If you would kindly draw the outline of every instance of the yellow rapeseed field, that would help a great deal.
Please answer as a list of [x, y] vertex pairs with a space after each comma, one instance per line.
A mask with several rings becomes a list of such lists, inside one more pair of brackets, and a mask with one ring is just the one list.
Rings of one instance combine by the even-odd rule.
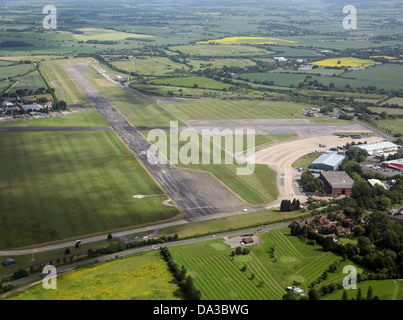
[[251, 37], [241, 36], [239, 37], [227, 37], [222, 39], [212, 40], [197, 42], [199, 44], [208, 44], [212, 43], [228, 45], [235, 44], [266, 44], [287, 43], [296, 43], [296, 41], [275, 38], [263, 37]]
[[366, 59], [362, 59], [350, 57], [346, 57], [342, 58], [334, 58], [318, 61], [311, 64], [315, 65], [331, 67], [367, 67], [373, 65], [378, 64], [379, 63], [372, 60]]
[[110, 262], [97, 264], [91, 267], [78, 268], [76, 271], [62, 275], [57, 278], [57, 290], [45, 290], [41, 283], [25, 291], [21, 292], [9, 298], [15, 300], [129, 300], [133, 299], [140, 300], [175, 300], [180, 299], [175, 293], [178, 289], [177, 285], [173, 283], [173, 277], [170, 273], [166, 264], [160, 257], [158, 252], [148, 252], [131, 258], [119, 259]]

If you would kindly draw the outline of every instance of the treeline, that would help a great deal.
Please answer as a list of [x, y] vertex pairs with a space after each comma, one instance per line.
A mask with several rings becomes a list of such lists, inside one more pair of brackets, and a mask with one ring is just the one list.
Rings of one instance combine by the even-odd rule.
[[280, 207], [280, 211], [282, 212], [286, 212], [295, 211], [300, 209], [300, 202], [299, 200], [294, 198], [293, 201], [289, 200], [282, 200]]
[[166, 262], [170, 270], [178, 282], [179, 286], [183, 291], [189, 300], [201, 300], [202, 296], [200, 290], [197, 289], [194, 284], [193, 279], [190, 275], [187, 275], [187, 269], [183, 266], [180, 268], [173, 259], [167, 247], [161, 247], [160, 252], [163, 258]]
[[21, 41], [17, 41], [7, 40], [8, 41], [4, 41], [0, 42], [0, 47], [24, 47], [33, 46], [33, 44]]
[[145, 246], [158, 244], [162, 244], [167, 242], [178, 241], [179, 237], [177, 233], [173, 236], [163, 236], [156, 239], [154, 238], [143, 239], [139, 241], [135, 241], [127, 243], [120, 241], [112, 243], [106, 247], [94, 249], [88, 249], [88, 256], [96, 256], [115, 253], [128, 249], [138, 248]]

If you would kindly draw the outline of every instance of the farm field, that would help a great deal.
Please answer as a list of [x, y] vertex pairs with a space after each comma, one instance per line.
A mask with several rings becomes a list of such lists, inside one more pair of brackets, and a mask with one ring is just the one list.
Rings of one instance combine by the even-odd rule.
[[[377, 295], [380, 300], [403, 300], [403, 281], [398, 279], [394, 280], [372, 280], [361, 282], [357, 284], [357, 288], [361, 288], [363, 297], [366, 297], [369, 286], [371, 286], [373, 290], [373, 296]], [[321, 300], [342, 300], [343, 291], [342, 289], [334, 292], [321, 298]], [[352, 290], [347, 290], [348, 297], [349, 299], [356, 298], [357, 293], [358, 289], [356, 290], [350, 289]]]
[[177, 69], [185, 68], [186, 71], [188, 68], [186, 65], [174, 62], [169, 59], [165, 57], [145, 57], [143, 58], [132, 58], [128, 61], [117, 61], [113, 62], [114, 66], [125, 71], [129, 73], [133, 72], [145, 75], [161, 75], [168, 74], [173, 72]]
[[[298, 238], [289, 235], [289, 228], [255, 234], [260, 238], [260, 244], [249, 246], [251, 254], [237, 256], [232, 260], [230, 254], [233, 249], [229, 248], [222, 240], [216, 240], [194, 244], [176, 246], [169, 249], [176, 263], [185, 266], [194, 279], [196, 287], [201, 290], [203, 299], [210, 300], [281, 300], [282, 296], [286, 293], [285, 288], [291, 285], [294, 280], [301, 282], [301, 288], [309, 291], [309, 285], [318, 279], [323, 272], [327, 270], [331, 263], [343, 260], [332, 253], [323, 252], [320, 246], [316, 245], [312, 246], [302, 243]], [[341, 271], [344, 265], [352, 262], [345, 261], [341, 263], [336, 273], [329, 273], [328, 279], [320, 284], [340, 282], [345, 276]], [[246, 271], [240, 270], [246, 265]], [[271, 253], [274, 246], [274, 254]], [[255, 277], [251, 278], [252, 273]]]
[[4, 79], [11, 78], [26, 74], [34, 69], [34, 66], [31, 64], [17, 64], [19, 65], [5, 66], [1, 66], [0, 69], [0, 75], [1, 79]]
[[340, 58], [335, 58], [322, 60], [311, 63], [311, 64], [320, 66], [331, 67], [366, 67], [378, 64], [378, 62], [368, 59], [363, 59], [348, 57], [342, 57]]
[[250, 46], [234, 45], [229, 46], [223, 45], [213, 45], [200, 44], [196, 45], [191, 45], [173, 46], [168, 49], [180, 52], [184, 54], [189, 54], [193, 56], [230, 56], [236, 57], [238, 56], [242, 57], [247, 56], [256, 56], [267, 55], [272, 53], [266, 50]]
[[[168, 199], [130, 152], [129, 153], [113, 132], [87, 132], [8, 132], [0, 133], [0, 141], [3, 164], [0, 169], [2, 201], [0, 205], [1, 220], [0, 225], [0, 248], [19, 247], [52, 241], [169, 219], [179, 214], [176, 208], [162, 206], [162, 201]], [[140, 199], [132, 199], [133, 195], [159, 195]]]
[[250, 119], [303, 119], [303, 109], [307, 107], [302, 104], [298, 104], [290, 102], [252, 101], [235, 101], [213, 100], [206, 100], [176, 103], [168, 103], [164, 104], [165, 108], [172, 112], [181, 119], [192, 120], [207, 120]]
[[34, 71], [26, 75], [16, 78], [14, 79], [20, 82], [10, 90], [10, 94], [16, 92], [16, 90], [25, 89], [31, 89], [46, 88], [47, 86], [45, 82], [42, 77], [38, 71]]
[[183, 296], [182, 292], [174, 282], [174, 279], [166, 264], [162, 259], [159, 252], [153, 252], [141, 253], [125, 258], [121, 258], [110, 261], [78, 268], [74, 272], [59, 275], [57, 279], [57, 290], [44, 290], [41, 283], [29, 289], [6, 298], [6, 300], [182, 300]]
[[403, 119], [396, 118], [398, 119], [381, 119], [376, 122], [379, 126], [387, 128], [391, 130], [393, 131], [391, 132], [403, 134]]
[[378, 107], [370, 107], [368, 108], [371, 112], [375, 112], [380, 114], [383, 112], [387, 112], [387, 114], [394, 115], [399, 115], [403, 114], [403, 108], [396, 108]]
[[389, 103], [390, 104], [396, 104], [403, 107], [403, 98], [397, 97], [393, 97], [395, 98], [392, 98], [384, 102], [383, 104]]
[[255, 62], [249, 59], [244, 58], [246, 59], [239, 58], [241, 59], [220, 59], [200, 60], [194, 59], [189, 61], [189, 63], [193, 66], [195, 70], [199, 70], [207, 68], [222, 68], [223, 66], [245, 68], [251, 66], [255, 66], [256, 64]]
[[266, 73], [248, 73], [241, 76], [244, 79], [251, 81], [257, 80], [260, 81], [273, 81], [274, 85], [287, 87], [291, 85], [298, 86], [298, 84], [302, 82], [306, 78], [305, 74], [296, 73], [274, 72], [270, 72]]
[[217, 90], [228, 89], [232, 87], [232, 85], [228, 84], [208, 78], [202, 77], [181, 77], [179, 78], [172, 78], [152, 80], [148, 82], [150, 84], [179, 86], [188, 87], [192, 87], [206, 89], [212, 89]]
[[255, 45], [260, 44], [273, 44], [292, 43], [296, 43], [296, 41], [281, 39], [277, 38], [261, 37], [244, 37], [241, 36], [237, 37], [228, 37], [220, 39], [197, 42], [197, 44], [211, 44], [232, 45], [255, 44]]
[[124, 40], [128, 38], [151, 38], [154, 36], [148, 35], [131, 33], [121, 32], [113, 30], [102, 29], [98, 28], [82, 28], [77, 30], [83, 32], [83, 34], [76, 34], [72, 36], [79, 41], [97, 40], [100, 41], [119, 41]]

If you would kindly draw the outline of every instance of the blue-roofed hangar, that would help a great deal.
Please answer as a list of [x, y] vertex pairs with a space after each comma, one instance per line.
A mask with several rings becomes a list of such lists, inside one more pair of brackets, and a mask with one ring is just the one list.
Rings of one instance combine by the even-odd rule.
[[324, 154], [317, 159], [313, 162], [312, 161], [311, 168], [316, 167], [321, 170], [328, 170], [333, 171], [338, 169], [338, 168], [344, 160], [345, 156], [330, 153], [328, 154]]

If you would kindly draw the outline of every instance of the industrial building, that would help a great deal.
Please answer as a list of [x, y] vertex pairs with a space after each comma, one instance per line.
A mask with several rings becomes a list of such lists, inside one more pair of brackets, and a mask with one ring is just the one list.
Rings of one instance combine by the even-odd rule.
[[367, 150], [368, 154], [371, 156], [380, 155], [386, 153], [392, 153], [397, 151], [399, 147], [395, 144], [391, 142], [387, 141], [383, 141], [385, 142], [377, 142], [365, 144], [362, 144], [351, 146], [351, 148], [357, 148], [361, 151], [362, 150]]
[[403, 170], [403, 159], [395, 159], [397, 160], [392, 160], [383, 162], [382, 165], [383, 167], [387, 167], [398, 170]]
[[312, 162], [311, 167], [316, 167], [321, 170], [328, 170], [333, 171], [338, 169], [338, 168], [344, 160], [345, 156], [340, 155], [332, 153], [327, 153], [329, 154], [324, 154], [314, 161]]
[[376, 179], [368, 179], [368, 182], [372, 187], [376, 187], [374, 186], [378, 185], [384, 188], [384, 189], [388, 189], [387, 188], [380, 180]]
[[342, 171], [331, 171], [327, 172], [321, 172], [321, 178], [324, 182], [325, 186], [325, 190], [328, 194], [337, 195], [346, 195], [350, 196], [352, 194], [352, 190], [354, 182], [354, 180], [350, 178], [348, 174]]

